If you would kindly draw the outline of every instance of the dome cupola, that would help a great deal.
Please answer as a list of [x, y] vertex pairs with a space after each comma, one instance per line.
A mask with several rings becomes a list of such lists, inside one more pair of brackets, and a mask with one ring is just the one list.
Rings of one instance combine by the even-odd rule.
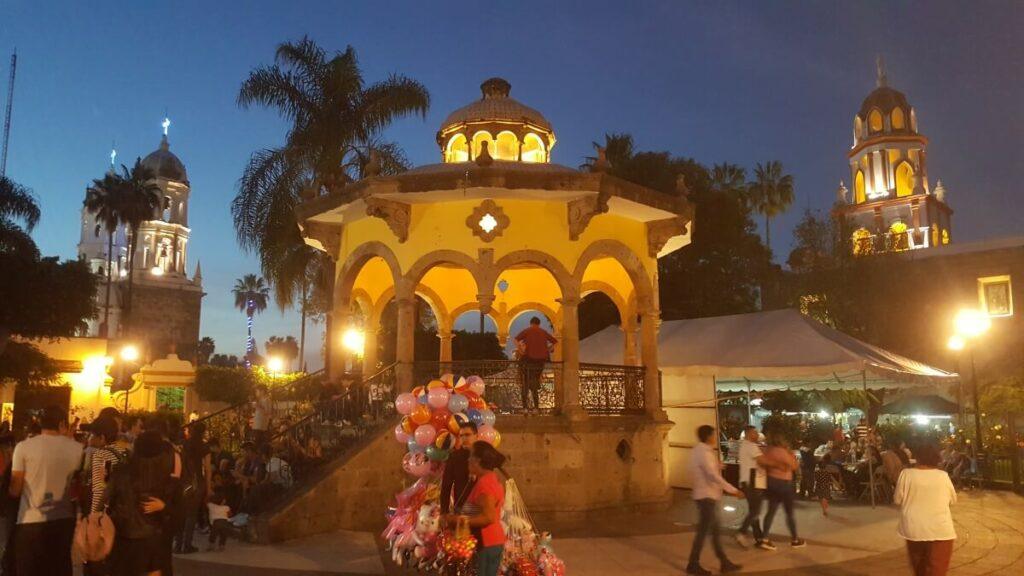
[[482, 98], [453, 112], [444, 121], [437, 135], [444, 163], [463, 162], [479, 159], [484, 152], [495, 161], [518, 161], [532, 163], [546, 163], [550, 161], [550, 152], [556, 141], [552, 126], [541, 113], [510, 97], [511, 83], [501, 78], [491, 78], [481, 84]]
[[185, 167], [181, 160], [173, 153], [169, 151], [169, 143], [166, 133], [162, 138], [159, 149], [149, 154], [142, 160], [142, 164], [153, 171], [157, 177], [188, 185], [188, 179]]
[[858, 145], [870, 139], [890, 135], [905, 136], [917, 134], [917, 125], [915, 111], [909, 104], [905, 95], [889, 86], [884, 66], [884, 62], [880, 56], [877, 61], [877, 71], [876, 88], [863, 101], [854, 121], [854, 146]]

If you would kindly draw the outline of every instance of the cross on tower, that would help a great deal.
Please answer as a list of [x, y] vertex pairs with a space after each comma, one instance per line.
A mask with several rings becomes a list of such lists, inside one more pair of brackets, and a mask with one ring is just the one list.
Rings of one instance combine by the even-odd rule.
[[163, 128], [163, 132], [164, 136], [168, 136], [168, 129], [171, 124], [171, 121], [166, 116], [161, 125]]

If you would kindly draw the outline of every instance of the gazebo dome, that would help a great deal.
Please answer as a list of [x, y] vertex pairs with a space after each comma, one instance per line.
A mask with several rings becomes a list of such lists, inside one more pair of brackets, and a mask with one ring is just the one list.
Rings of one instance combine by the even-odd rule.
[[555, 143], [555, 136], [550, 122], [538, 111], [510, 97], [511, 83], [501, 78], [491, 78], [481, 84], [482, 98], [451, 113], [444, 121], [437, 135], [437, 141], [441, 149], [443, 161], [447, 163], [477, 160], [487, 149], [487, 155], [496, 160], [515, 161], [531, 163], [545, 163], [550, 161], [550, 151]]
[[153, 170], [157, 177], [173, 181], [188, 184], [188, 179], [186, 169], [182, 161], [173, 153], [169, 149], [169, 142], [165, 134], [161, 142], [159, 149], [149, 154], [141, 161], [144, 166]]

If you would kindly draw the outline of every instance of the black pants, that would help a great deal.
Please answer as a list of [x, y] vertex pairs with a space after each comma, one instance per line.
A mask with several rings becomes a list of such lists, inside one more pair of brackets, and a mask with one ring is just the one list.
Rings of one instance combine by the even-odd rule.
[[763, 537], [760, 519], [764, 490], [755, 488], [749, 483], [745, 482], [740, 485], [747, 499], [748, 510], [739, 529], [739, 533], [746, 534], [747, 530], [751, 529], [756, 540], [760, 541]]
[[229, 536], [236, 538], [241, 538], [240, 531], [227, 520], [219, 519], [214, 521], [211, 525], [209, 537], [209, 542], [211, 545], [216, 543], [222, 546], [225, 544]]
[[529, 398], [532, 394], [533, 404], [533, 408], [539, 408], [539, 396], [540, 380], [544, 369], [545, 361], [541, 360], [523, 359], [522, 364], [523, 383], [522, 390], [522, 405], [524, 410], [530, 409]]
[[15, 533], [15, 558], [16, 574], [20, 576], [72, 576], [71, 548], [75, 527], [75, 519], [69, 518], [46, 522], [23, 524], [18, 524]]
[[784, 507], [787, 526], [793, 540], [798, 538], [794, 512], [795, 495], [792, 481], [785, 480], [769, 477], [767, 485], [766, 495], [769, 503], [763, 526], [763, 531], [766, 538], [768, 537], [775, 514], [780, 504]]
[[705, 538], [710, 535], [714, 551], [720, 562], [724, 563], [729, 562], [720, 543], [720, 523], [718, 513], [718, 501], [710, 498], [695, 500], [699, 515], [698, 526], [689, 557], [688, 568], [693, 568], [699, 566], [701, 554]]

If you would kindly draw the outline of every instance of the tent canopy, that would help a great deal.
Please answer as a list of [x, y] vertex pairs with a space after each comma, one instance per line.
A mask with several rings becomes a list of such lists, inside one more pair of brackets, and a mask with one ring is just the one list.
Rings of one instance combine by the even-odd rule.
[[959, 406], [954, 402], [935, 394], [917, 395], [906, 396], [884, 405], [881, 409], [881, 414], [893, 414], [954, 415], [959, 413]]
[[[763, 391], [790, 388], [798, 390], [873, 389], [903, 389], [957, 381], [958, 375], [935, 368], [863, 342], [818, 322], [794, 309], [665, 322], [660, 325], [658, 350], [661, 370], [665, 375], [714, 376], [719, 391]], [[623, 339], [619, 327], [612, 326], [585, 339], [580, 352], [582, 362], [595, 362], [622, 356]]]

